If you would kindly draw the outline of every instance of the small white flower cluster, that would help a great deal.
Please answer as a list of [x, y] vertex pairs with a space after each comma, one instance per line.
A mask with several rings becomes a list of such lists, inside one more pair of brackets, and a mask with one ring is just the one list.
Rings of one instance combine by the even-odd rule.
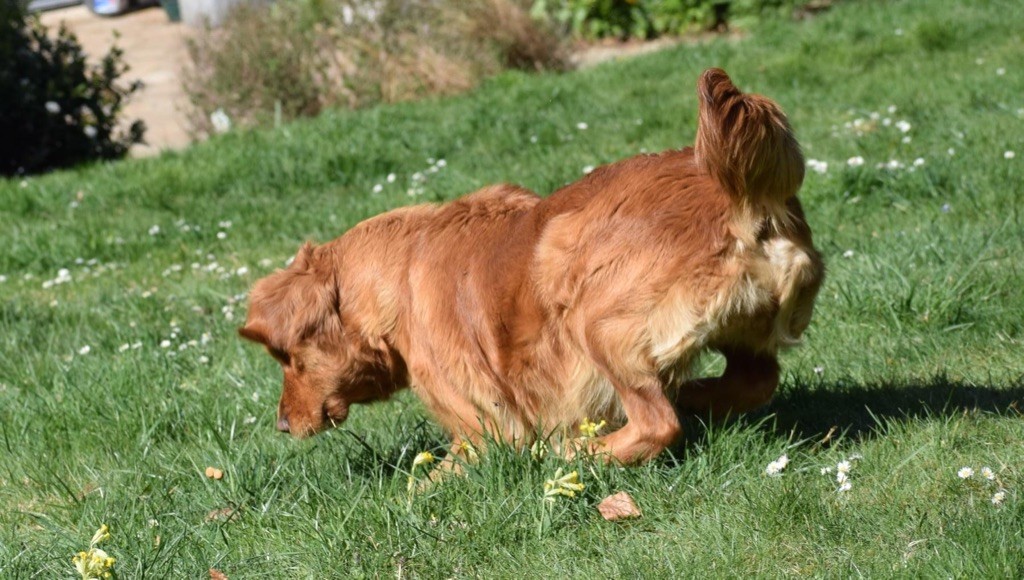
[[[97, 277], [108, 271], [117, 269], [120, 266], [116, 264], [101, 264], [94, 258], [87, 261], [80, 257], [75, 259], [75, 265], [81, 266], [79, 279], [81, 280], [87, 276]], [[42, 288], [49, 289], [59, 285], [69, 283], [75, 281], [69, 268], [60, 268], [55, 278], [47, 280], [42, 283]], [[32, 279], [27, 277], [26, 280]]]
[[173, 264], [165, 269], [162, 273], [162, 277], [167, 277], [174, 273], [180, 272], [183, 270], [183, 266], [180, 264]]
[[[999, 506], [1004, 503], [1007, 497], [1007, 491], [995, 472], [989, 466], [983, 466], [977, 474], [980, 475], [981, 483], [981, 488], [987, 492], [994, 491], [988, 500], [995, 506]], [[967, 482], [974, 481], [976, 471], [971, 466], [963, 466], [957, 472], [957, 477]]]
[[[160, 341], [159, 348], [166, 351], [166, 356], [170, 358], [176, 357], [179, 353], [192, 348], [204, 347], [210, 343], [212, 339], [211, 333], [203, 332], [198, 340], [194, 339], [184, 340], [182, 336], [182, 331], [180, 325], [175, 319], [169, 322], [171, 331], [168, 337]], [[209, 361], [208, 356], [202, 355], [198, 357], [198, 361], [203, 364]], [[122, 345], [119, 350], [122, 352], [127, 350], [126, 345]], [[134, 344], [130, 348], [136, 348]]]
[[[912, 125], [909, 121], [901, 119], [895, 121], [892, 116], [897, 112], [897, 107], [893, 105], [887, 108], [888, 115], [878, 112], [871, 112], [865, 117], [858, 117], [845, 123], [843, 127], [858, 136], [862, 136], [877, 131], [881, 128], [892, 128], [902, 135], [901, 140], [903, 144], [910, 143], [912, 139], [910, 133], [912, 129]], [[887, 162], [878, 163], [875, 167], [879, 169], [895, 170], [908, 169], [912, 171], [924, 165], [926, 160], [922, 157], [918, 157], [909, 164], [897, 159], [891, 159]], [[851, 157], [845, 162], [848, 167], [855, 168], [864, 166], [866, 162], [864, 156], [858, 156]], [[828, 163], [811, 159], [808, 164], [811, 168], [820, 173], [826, 173]], [[839, 136], [839, 127], [833, 126], [833, 136]], [[955, 150], [950, 149], [948, 154], [953, 155]], [[852, 110], [851, 115], [856, 114]]]
[[47, 289], [51, 288], [54, 286], [74, 281], [67, 268], [61, 268], [58, 272], [56, 277], [50, 280], [47, 280], [42, 283], [42, 288]]
[[[912, 125], [906, 120], [895, 120], [891, 117], [898, 111], [896, 105], [890, 105], [886, 110], [889, 115], [884, 115], [879, 112], [869, 112], [866, 118], [859, 116], [843, 124], [844, 129], [859, 136], [877, 131], [881, 127], [893, 127], [901, 133], [905, 135], [912, 129]], [[902, 141], [904, 143], [910, 143], [910, 136], [905, 136]], [[838, 134], [838, 128], [833, 126], [833, 134]], [[853, 111], [849, 111], [851, 116], [857, 113]]]
[[247, 294], [242, 292], [241, 294], [237, 294], [228, 298], [228, 303], [222, 307], [221, 311], [226, 320], [230, 321], [234, 320], [234, 312], [235, 306], [246, 298]]
[[129, 349], [133, 350], [137, 350], [142, 348], [143, 342], [135, 342], [133, 343], [124, 343], [118, 347], [118, 352], [125, 352], [129, 350]]
[[[415, 197], [423, 195], [426, 191], [425, 186], [429, 175], [434, 174], [447, 167], [447, 161], [444, 159], [427, 158], [428, 167], [424, 170], [413, 173], [410, 178], [410, 185], [406, 192], [409, 197]], [[371, 191], [376, 194], [382, 192], [386, 186], [378, 182]], [[385, 180], [389, 184], [393, 183], [397, 180], [397, 176], [393, 173], [389, 173]]]
[[821, 475], [829, 475], [835, 472], [835, 479], [837, 486], [836, 493], [844, 493], [852, 490], [852, 483], [850, 479], [850, 474], [852, 467], [851, 461], [862, 458], [858, 455], [854, 455], [847, 459], [839, 462], [834, 468], [830, 466], [821, 468]]
[[210, 122], [215, 133], [222, 134], [228, 132], [231, 128], [231, 119], [223, 109], [219, 108], [210, 114]]
[[[191, 270], [200, 274], [205, 273], [217, 274], [220, 280], [226, 280], [232, 277], [242, 277], [247, 275], [250, 270], [248, 266], [240, 266], [236, 268], [229, 269], [217, 261], [215, 254], [206, 254], [205, 259], [209, 261], [205, 265], [198, 262], [192, 262], [190, 265]], [[163, 271], [163, 276], [167, 277], [174, 273], [182, 272], [183, 267], [178, 264], [173, 264]], [[200, 249], [197, 253], [201, 253]]]
[[189, 224], [183, 219], [178, 219], [174, 224], [182, 233], [197, 232], [201, 231], [201, 226], [193, 224]]
[[809, 168], [817, 173], [822, 174], [827, 173], [828, 169], [828, 162], [814, 159], [808, 159], [806, 163]]
[[220, 229], [216, 234], [216, 239], [222, 240], [227, 238], [227, 233], [225, 230], [230, 228], [232, 225], [232, 221], [222, 221], [217, 224]]
[[765, 470], [766, 475], [775, 477], [776, 476], [780, 476], [782, 471], [786, 468], [790, 461], [787, 454], [784, 454], [768, 464]]
[[891, 171], [895, 171], [904, 169], [908, 169], [908, 171], [913, 172], [918, 168], [924, 166], [927, 161], [923, 158], [919, 157], [914, 159], [909, 166], [905, 163], [897, 159], [892, 159], [885, 163], [880, 163], [876, 164], [876, 169], [883, 169]]

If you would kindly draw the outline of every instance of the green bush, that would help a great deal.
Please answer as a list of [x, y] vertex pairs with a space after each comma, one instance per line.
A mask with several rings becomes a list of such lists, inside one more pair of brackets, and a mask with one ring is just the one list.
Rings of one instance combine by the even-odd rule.
[[37, 172], [74, 165], [88, 160], [121, 158], [132, 144], [142, 142], [144, 127], [141, 121], [134, 122], [125, 131], [119, 127], [118, 120], [127, 98], [142, 86], [138, 81], [124, 86], [118, 81], [127, 70], [120, 48], [112, 48], [97, 65], [89, 65], [76, 38], [62, 25], [53, 39], [38, 19], [27, 16], [23, 5], [19, 1], [0, 0], [0, 104], [0, 174], [7, 176]]
[[574, 36], [587, 39], [608, 37], [645, 39], [665, 35], [680, 34], [688, 31], [721, 28], [727, 25], [729, 21], [756, 18], [771, 12], [791, 12], [811, 3], [811, 0], [536, 0], [533, 5], [532, 13], [536, 16], [554, 21]]

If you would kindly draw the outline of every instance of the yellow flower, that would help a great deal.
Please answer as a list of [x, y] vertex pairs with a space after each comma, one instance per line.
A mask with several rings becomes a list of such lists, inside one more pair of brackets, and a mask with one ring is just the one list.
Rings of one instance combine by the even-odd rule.
[[424, 451], [416, 455], [413, 462], [413, 468], [423, 465], [427, 465], [433, 463], [435, 459], [432, 453], [428, 451]]
[[90, 542], [90, 546], [94, 546], [110, 538], [109, 527], [104, 523], [95, 533]]
[[104, 523], [95, 533], [91, 540], [89, 551], [79, 551], [72, 559], [73, 564], [83, 580], [98, 580], [102, 578], [108, 578], [112, 576], [111, 571], [116, 562], [115, 558], [111, 557], [103, 550], [95, 546], [100, 543], [109, 539], [110, 535], [108, 526]]
[[562, 475], [562, 470], [560, 467], [556, 472], [553, 479], [547, 480], [544, 485], [544, 496], [547, 501], [554, 501], [559, 495], [571, 498], [575, 497], [576, 493], [584, 490], [586, 486], [578, 481], [578, 471], [573, 471], [567, 475]]
[[115, 558], [111, 557], [104, 551], [98, 548], [92, 548], [87, 552], [80, 552], [71, 559], [77, 571], [83, 580], [97, 580], [111, 577], [111, 570], [116, 562]]
[[408, 477], [407, 490], [411, 504], [412, 496], [415, 486], [415, 473], [418, 467], [424, 465], [429, 465], [435, 461], [434, 455], [427, 450], [416, 455], [413, 461], [412, 468]]
[[460, 441], [459, 448], [466, 460], [470, 462], [475, 463], [478, 461], [479, 457], [475, 449], [472, 444], [466, 441]]
[[585, 417], [578, 428], [583, 437], [588, 438], [596, 437], [599, 431], [604, 428], [607, 424], [605, 420], [601, 420], [600, 423], [595, 423]]

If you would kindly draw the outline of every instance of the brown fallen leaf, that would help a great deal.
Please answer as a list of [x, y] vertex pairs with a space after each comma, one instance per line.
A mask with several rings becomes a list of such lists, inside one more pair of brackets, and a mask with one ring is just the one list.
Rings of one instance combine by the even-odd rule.
[[223, 508], [212, 510], [207, 514], [205, 520], [208, 522], [217, 520], [230, 521], [235, 515], [235, 510], [230, 507]]
[[213, 479], [218, 480], [222, 479], [223, 475], [223, 471], [217, 468], [213, 467], [207, 467], [205, 471], [205, 475], [209, 478]]
[[604, 498], [597, 507], [603, 518], [609, 521], [639, 517], [643, 515], [633, 499], [628, 493], [623, 491]]
[[209, 569], [210, 580], [228, 580], [228, 576], [221, 571], [214, 568]]

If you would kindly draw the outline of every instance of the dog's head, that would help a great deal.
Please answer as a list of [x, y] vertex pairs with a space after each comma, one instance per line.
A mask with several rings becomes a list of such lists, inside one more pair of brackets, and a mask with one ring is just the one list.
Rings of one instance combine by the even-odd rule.
[[365, 336], [354, 320], [345, 317], [338, 277], [338, 256], [329, 248], [305, 244], [289, 267], [259, 280], [250, 292], [250, 305], [246, 325], [238, 330], [242, 337], [263, 344], [284, 370], [284, 383], [278, 409], [277, 429], [297, 437], [306, 437], [346, 421], [351, 404], [370, 402], [387, 398], [399, 388], [398, 382], [404, 374], [396, 355], [383, 341]]

